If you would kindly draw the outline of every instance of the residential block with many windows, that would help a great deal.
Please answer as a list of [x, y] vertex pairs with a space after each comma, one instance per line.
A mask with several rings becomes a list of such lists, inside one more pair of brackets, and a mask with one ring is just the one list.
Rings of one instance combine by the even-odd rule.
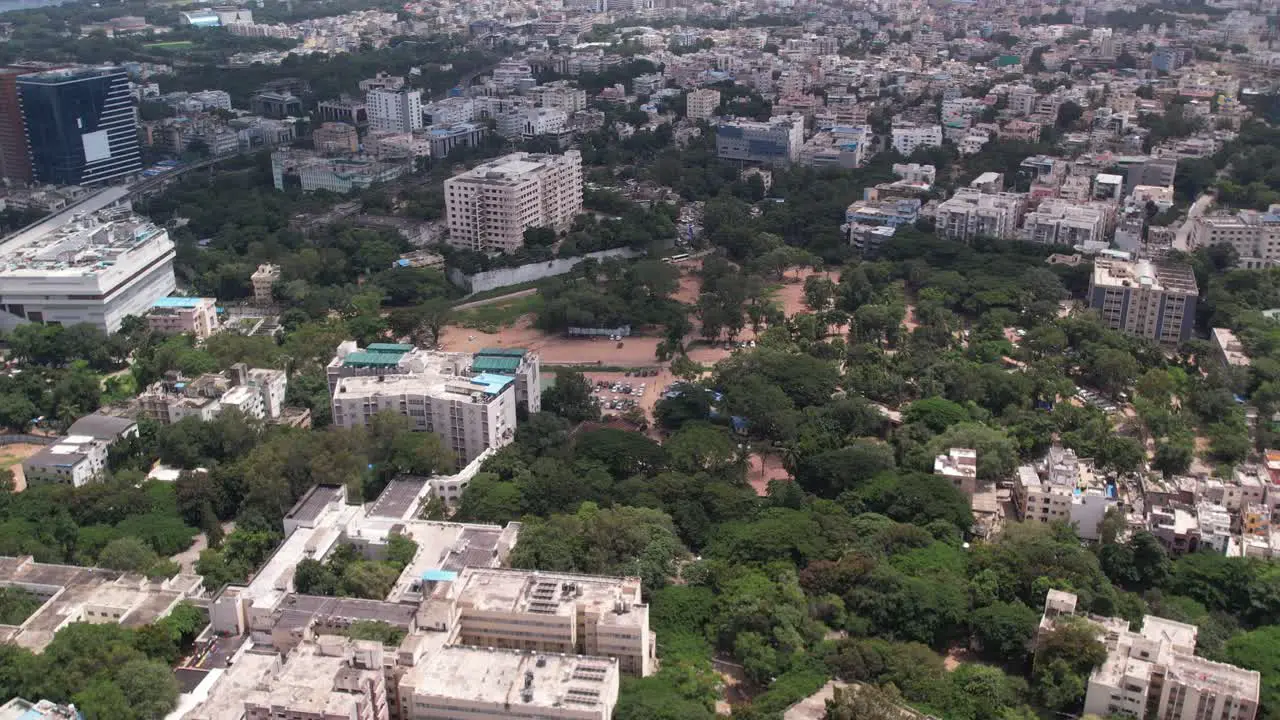
[[1107, 650], [1107, 659], [1090, 674], [1083, 714], [1104, 717], [1120, 715], [1159, 720], [1253, 720], [1258, 712], [1261, 678], [1258, 672], [1208, 660], [1194, 654], [1198, 632], [1197, 626], [1149, 615], [1144, 617], [1139, 631], [1133, 632], [1127, 619], [1077, 614], [1078, 597], [1069, 591], [1049, 590], [1040, 627], [1040, 634], [1048, 633], [1065, 617], [1078, 617], [1095, 627]]
[[1225, 243], [1236, 249], [1239, 257], [1238, 266], [1251, 269], [1275, 266], [1280, 259], [1280, 205], [1274, 205], [1265, 213], [1249, 210], [1242, 210], [1230, 215], [1202, 215], [1193, 219], [1189, 241], [1191, 248], [1207, 247]]
[[523, 246], [525, 229], [547, 227], [560, 232], [567, 231], [582, 208], [583, 193], [581, 156], [575, 149], [562, 154], [514, 153], [482, 164], [465, 173], [446, 180], [444, 184], [449, 241], [454, 246], [473, 250], [511, 252]]
[[341, 344], [327, 370], [335, 426], [356, 427], [365, 425], [377, 412], [388, 411], [409, 417], [411, 429], [438, 433], [464, 466], [490, 448], [499, 448], [511, 442], [516, 426], [516, 407], [523, 404], [535, 413], [540, 407], [539, 356], [515, 349], [488, 349], [472, 354], [419, 350], [410, 345], [375, 343], [362, 350], [353, 340]]
[[1109, 327], [1163, 343], [1176, 344], [1188, 340], [1194, 324], [1198, 290], [1193, 270], [1187, 265], [1141, 260], [1135, 262], [1100, 257], [1095, 263], [1088, 295], [1090, 308], [1098, 310], [1104, 323]]

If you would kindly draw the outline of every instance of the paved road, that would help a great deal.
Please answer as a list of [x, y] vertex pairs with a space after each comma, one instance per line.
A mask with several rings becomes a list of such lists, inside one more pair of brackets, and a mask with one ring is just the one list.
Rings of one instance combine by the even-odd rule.
[[537, 288], [526, 289], [495, 297], [478, 300], [453, 306], [453, 310], [466, 310], [502, 302], [519, 298], [534, 294], [538, 292]]
[[1173, 249], [1189, 253], [1193, 248], [1189, 248], [1189, 237], [1193, 224], [1194, 219], [1204, 214], [1212, 204], [1214, 197], [1209, 194], [1201, 194], [1192, 205], [1185, 220], [1177, 231], [1173, 243]]
[[[199, 558], [201, 552], [208, 548], [207, 537], [202, 531], [195, 538], [191, 547], [169, 558], [181, 567], [183, 573], [194, 574], [195, 565]], [[224, 535], [228, 535], [235, 530], [235, 521], [230, 521], [222, 524]]]

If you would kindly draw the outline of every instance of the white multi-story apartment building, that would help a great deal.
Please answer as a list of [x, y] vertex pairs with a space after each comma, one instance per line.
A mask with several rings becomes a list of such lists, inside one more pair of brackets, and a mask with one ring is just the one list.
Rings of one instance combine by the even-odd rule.
[[1186, 341], [1190, 336], [1195, 320], [1198, 289], [1194, 274], [1189, 266], [1170, 263], [1160, 263], [1144, 260], [1133, 262], [1100, 257], [1095, 263], [1091, 278], [1088, 298], [1090, 307], [1098, 311], [1104, 324], [1111, 328], [1134, 334], [1163, 343], [1176, 344]]
[[1073, 246], [1088, 243], [1105, 242], [1106, 231], [1115, 208], [1097, 203], [1079, 204], [1055, 198], [1050, 198], [1042, 201], [1038, 208], [1025, 216], [1023, 232], [1025, 240], [1032, 242]]
[[585, 109], [587, 105], [587, 96], [585, 90], [572, 86], [566, 81], [558, 81], [532, 88], [526, 94], [535, 99], [540, 107], [557, 109], [569, 114]]
[[1040, 97], [1038, 92], [1032, 86], [1020, 85], [1010, 89], [1008, 95], [1008, 110], [1015, 115], [1025, 116], [1033, 113]]
[[110, 333], [118, 330], [125, 316], [144, 316], [158, 300], [175, 291], [174, 262], [175, 248], [166, 230], [121, 208], [106, 209], [82, 216], [73, 208], [7, 240], [0, 249], [0, 329], [9, 330], [26, 322], [72, 324], [88, 323]]
[[406, 85], [406, 79], [402, 76], [392, 76], [384, 72], [379, 72], [372, 78], [360, 81], [359, 86], [360, 91], [366, 93], [375, 90], [383, 89], [394, 91], [399, 90]]
[[438, 433], [462, 464], [469, 462], [489, 448], [506, 446], [513, 439], [516, 423], [514, 378], [486, 374], [469, 377], [455, 375], [439, 367], [422, 373], [373, 377], [347, 377], [339, 380], [332, 401], [333, 422], [336, 426], [350, 428], [366, 425], [373, 416], [383, 411], [408, 415], [413, 430]]
[[1077, 614], [1078, 597], [1069, 591], [1049, 590], [1040, 627], [1041, 634], [1051, 631], [1061, 618], [1074, 616], [1094, 625], [1107, 650], [1107, 659], [1090, 674], [1083, 713], [1100, 717], [1120, 715], [1165, 720], [1254, 720], [1258, 710], [1261, 680], [1258, 672], [1208, 660], [1194, 654], [1198, 633], [1196, 626], [1149, 615], [1144, 617], [1139, 632], [1132, 631], [1129, 621], [1119, 618]]
[[1054, 445], [1038, 464], [1019, 466], [1013, 492], [1014, 503], [1025, 522], [1064, 522], [1075, 526], [1081, 539], [1096, 540], [1100, 537], [1100, 524], [1107, 510], [1117, 504], [1115, 489], [1098, 479], [1091, 463], [1079, 460], [1073, 450]]
[[959, 151], [961, 155], [971, 155], [978, 154], [991, 139], [991, 135], [987, 132], [980, 130], [970, 129], [961, 137], [958, 143]]
[[901, 180], [932, 185], [936, 182], [937, 171], [933, 165], [913, 163], [901, 163], [892, 165], [892, 172]]
[[526, 62], [515, 60], [504, 60], [494, 69], [492, 79], [495, 86], [504, 91], [509, 92], [528, 89], [536, 86], [536, 80], [533, 76], [532, 67]]
[[1273, 206], [1265, 213], [1248, 210], [1240, 211], [1233, 215], [1202, 215], [1193, 219], [1189, 241], [1191, 248], [1207, 247], [1218, 244], [1228, 244], [1235, 248], [1239, 256], [1238, 266], [1250, 269], [1273, 267], [1280, 261], [1280, 206]]
[[471, 98], [465, 97], [450, 97], [423, 106], [424, 115], [429, 116], [431, 125], [452, 125], [473, 121], [476, 117], [477, 110], [475, 101]]
[[409, 417], [411, 429], [438, 433], [464, 466], [490, 448], [506, 446], [515, 434], [517, 404], [525, 404], [534, 411], [540, 407], [539, 362], [533, 353], [505, 356], [425, 351], [404, 345], [374, 344], [362, 350], [352, 340], [342, 344], [327, 369], [334, 424], [340, 427], [365, 426], [373, 415], [385, 410]]
[[230, 96], [226, 91], [220, 90], [205, 90], [192, 93], [188, 96], [188, 100], [198, 102], [206, 109], [219, 109], [227, 111], [231, 111], [232, 107]]
[[939, 147], [942, 143], [942, 129], [940, 125], [923, 125], [912, 123], [897, 123], [892, 126], [892, 148], [904, 156], [908, 156], [916, 149], [922, 147]]
[[366, 103], [370, 130], [405, 133], [421, 129], [423, 125], [423, 114], [420, 91], [402, 88], [397, 90], [385, 89], [377, 89], [369, 91], [366, 96]]
[[453, 246], [482, 251], [513, 251], [523, 245], [525, 229], [546, 226], [562, 232], [568, 230], [576, 216], [581, 212], [583, 195], [581, 155], [574, 149], [563, 154], [541, 154], [515, 153], [482, 164], [465, 173], [446, 180], [444, 184], [449, 241]]
[[686, 97], [686, 116], [692, 120], [707, 120], [711, 118], [720, 105], [721, 97], [719, 90], [707, 88], [701, 88], [688, 93]]
[[961, 188], [949, 199], [938, 205], [935, 217], [935, 231], [939, 237], [964, 242], [980, 237], [1011, 239], [1015, 237], [1019, 220], [1025, 208], [1025, 196], [1017, 193], [985, 193], [975, 188]]
[[563, 110], [547, 107], [523, 109], [517, 113], [520, 122], [517, 135], [527, 140], [543, 135], [558, 135], [564, 131], [568, 122], [568, 114]]
[[464, 369], [464, 374], [478, 374], [485, 373], [512, 376], [516, 379], [516, 399], [531, 413], [540, 412], [541, 386], [540, 363], [539, 356], [522, 348], [484, 348], [469, 356], [462, 353], [443, 353], [421, 350], [407, 344], [373, 343], [362, 350], [351, 341], [339, 346], [334, 358], [326, 368], [329, 391], [333, 394], [341, 377], [405, 375], [424, 372], [437, 356], [448, 358]]

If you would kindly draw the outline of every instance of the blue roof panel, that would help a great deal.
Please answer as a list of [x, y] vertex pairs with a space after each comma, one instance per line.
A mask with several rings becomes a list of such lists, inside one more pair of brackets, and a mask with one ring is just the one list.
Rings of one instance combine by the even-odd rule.
[[514, 382], [514, 378], [508, 376], [486, 373], [480, 373], [468, 379], [473, 383], [485, 386], [484, 391], [490, 394], [497, 394], [503, 391], [506, 386]]
[[205, 298], [193, 297], [163, 297], [158, 299], [153, 303], [153, 307], [162, 308], [190, 308], [198, 306]]

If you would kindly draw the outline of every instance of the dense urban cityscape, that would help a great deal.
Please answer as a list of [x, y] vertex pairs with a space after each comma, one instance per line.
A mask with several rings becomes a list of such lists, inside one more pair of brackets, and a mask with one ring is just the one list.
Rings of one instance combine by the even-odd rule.
[[1084, 0], [1080, 2], [746, 0], [251, 0], [243, 5], [71, 0], [0, 7], [0, 720], [452, 720], [492, 718], [591, 720], [1051, 720], [1280, 720], [1280, 4], [1274, 0]]

